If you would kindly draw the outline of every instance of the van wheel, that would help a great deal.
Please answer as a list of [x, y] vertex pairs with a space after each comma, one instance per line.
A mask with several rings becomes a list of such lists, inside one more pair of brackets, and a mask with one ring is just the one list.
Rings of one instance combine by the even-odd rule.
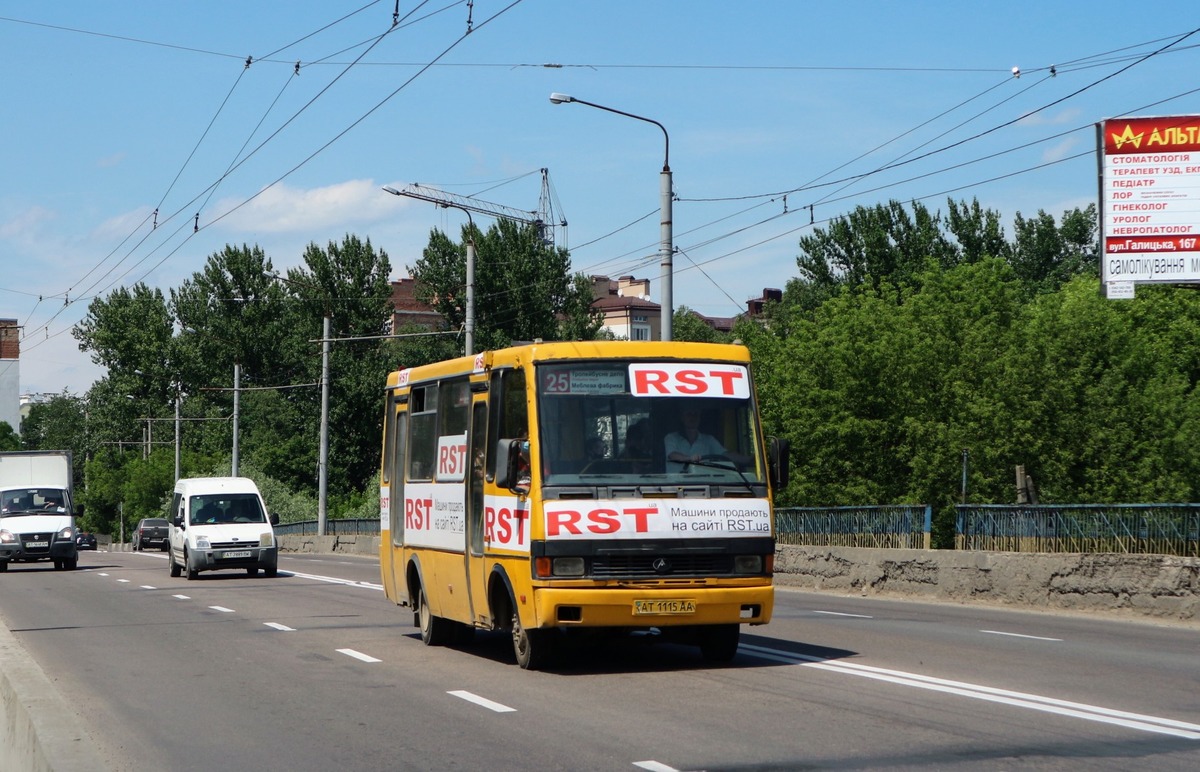
[[422, 641], [428, 646], [438, 646], [446, 644], [451, 634], [451, 625], [450, 621], [432, 614], [430, 609], [425, 591], [422, 586], [420, 591], [418, 615], [419, 624]]
[[78, 563], [78, 557], [64, 560], [63, 563], [65, 570], [76, 570]]
[[252, 567], [246, 569], [248, 576], [257, 576], [259, 569], [256, 567]]
[[63, 561], [59, 559], [54, 559], [53, 564], [54, 570], [59, 571], [63, 570]]
[[6, 572], [8, 569], [8, 561], [2, 561], [0, 564], [0, 573]]
[[267, 566], [264, 570], [264, 576], [268, 578], [273, 578], [277, 576], [278, 570], [276, 565]]
[[170, 576], [174, 578], [181, 576], [182, 570], [180, 565], [175, 562], [173, 555], [173, 553], [168, 552], [168, 559], [170, 572]]
[[186, 578], [189, 580], [193, 580], [197, 578], [199, 572], [192, 564], [188, 553], [185, 549], [184, 557], [186, 572]]
[[522, 626], [518, 612], [514, 610], [512, 616], [511, 631], [516, 662], [522, 669], [531, 670], [538, 670], [544, 668], [551, 660], [553, 655], [555, 630], [527, 629]]
[[703, 658], [707, 661], [714, 662], [727, 662], [732, 660], [737, 652], [740, 634], [740, 624], [725, 624], [705, 627], [700, 628], [700, 647]]

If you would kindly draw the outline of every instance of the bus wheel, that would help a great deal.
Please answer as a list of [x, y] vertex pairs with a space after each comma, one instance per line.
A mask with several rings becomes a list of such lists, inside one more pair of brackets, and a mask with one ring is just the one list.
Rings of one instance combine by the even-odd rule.
[[450, 636], [452, 623], [450, 621], [432, 614], [423, 586], [420, 591], [418, 617], [421, 636], [423, 643], [430, 646], [438, 646], [446, 644]]
[[512, 623], [511, 630], [516, 661], [522, 669], [531, 670], [538, 670], [544, 668], [551, 660], [554, 646], [553, 630], [527, 629], [522, 626], [518, 613], [514, 611], [512, 617]]
[[703, 627], [700, 631], [700, 647], [703, 658], [708, 661], [715, 662], [727, 662], [733, 659], [737, 652], [740, 634], [740, 624], [725, 624]]

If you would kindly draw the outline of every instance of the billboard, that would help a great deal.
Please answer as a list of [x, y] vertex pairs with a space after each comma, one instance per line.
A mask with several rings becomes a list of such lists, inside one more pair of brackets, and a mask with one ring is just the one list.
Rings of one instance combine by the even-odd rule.
[[1101, 280], [1109, 290], [1109, 297], [1131, 297], [1133, 283], [1200, 283], [1200, 115], [1182, 116], [1113, 118], [1097, 124], [1100, 173], [1101, 229], [1103, 252], [1101, 260]]

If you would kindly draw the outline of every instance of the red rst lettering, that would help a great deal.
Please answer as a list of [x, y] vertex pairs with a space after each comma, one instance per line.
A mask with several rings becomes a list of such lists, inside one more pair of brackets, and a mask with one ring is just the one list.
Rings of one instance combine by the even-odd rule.
[[648, 516], [659, 513], [657, 507], [638, 507], [636, 508], [625, 508], [624, 515], [633, 515], [635, 522], [635, 531], [639, 533], [644, 533], [649, 530], [648, 521]]
[[667, 379], [667, 373], [660, 371], [637, 370], [635, 374], [636, 378], [636, 387], [633, 393], [640, 394], [649, 393], [652, 385], [656, 391], [661, 394], [669, 394], [670, 392], [666, 385]]
[[546, 515], [547, 538], [558, 536], [564, 531], [577, 535], [581, 534], [578, 523], [581, 518], [580, 512], [567, 510], [551, 511], [547, 510]]
[[676, 391], [681, 394], [702, 394], [708, 391], [708, 384], [703, 373], [695, 370], [681, 370], [674, 374], [678, 383]]
[[609, 509], [591, 510], [587, 516], [591, 524], [587, 527], [591, 533], [600, 534], [609, 534], [620, 530], [621, 525], [619, 515], [615, 510]]
[[734, 394], [734, 381], [742, 379], [745, 373], [738, 371], [734, 371], [712, 370], [709, 375], [716, 378], [722, 382], [721, 393], [726, 395], [730, 395]]
[[427, 513], [432, 510], [432, 499], [405, 499], [405, 527], [417, 530], [425, 529], [427, 522]]

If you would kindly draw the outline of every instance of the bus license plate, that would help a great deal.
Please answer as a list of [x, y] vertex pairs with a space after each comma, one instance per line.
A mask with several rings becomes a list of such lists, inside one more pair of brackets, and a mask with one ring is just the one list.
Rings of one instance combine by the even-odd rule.
[[634, 615], [694, 614], [696, 609], [694, 600], [684, 599], [663, 599], [659, 600], [634, 600]]
[[226, 559], [230, 559], [247, 558], [251, 556], [251, 552], [247, 550], [248, 551], [227, 551], [223, 553], [222, 557]]
[[25, 546], [29, 548], [47, 548], [50, 544], [46, 541], [32, 541], [30, 542], [26, 542]]

